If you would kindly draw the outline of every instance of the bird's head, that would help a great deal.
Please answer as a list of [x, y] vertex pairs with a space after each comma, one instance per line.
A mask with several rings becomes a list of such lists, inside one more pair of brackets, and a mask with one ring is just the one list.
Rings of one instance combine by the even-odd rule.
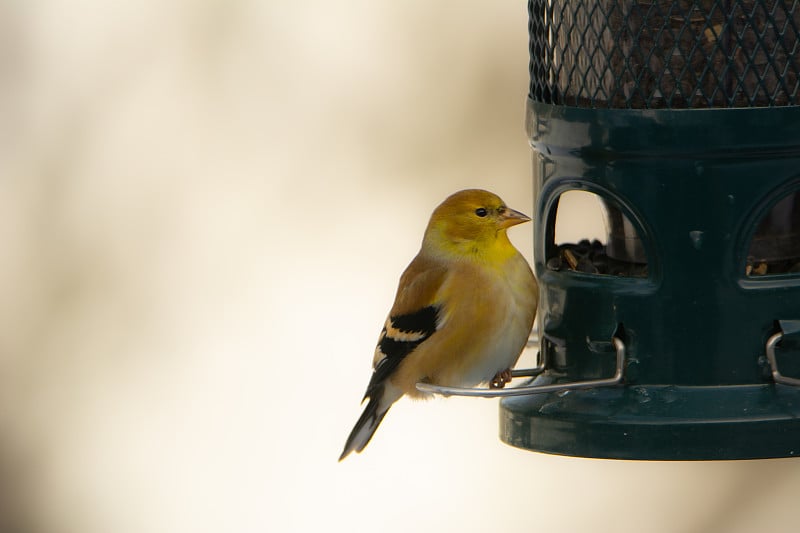
[[434, 210], [425, 233], [423, 247], [432, 252], [441, 251], [467, 255], [484, 251], [495, 246], [511, 246], [507, 238], [506, 231], [509, 227], [532, 220], [529, 217], [507, 206], [500, 197], [488, 191], [477, 189], [470, 189], [457, 192], [447, 198]]

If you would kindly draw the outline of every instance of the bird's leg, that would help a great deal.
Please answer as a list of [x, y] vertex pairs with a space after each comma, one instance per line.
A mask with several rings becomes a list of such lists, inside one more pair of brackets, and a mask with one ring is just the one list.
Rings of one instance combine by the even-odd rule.
[[510, 382], [512, 378], [512, 373], [511, 369], [505, 369], [494, 376], [490, 383], [490, 388], [504, 388], [505, 384]]

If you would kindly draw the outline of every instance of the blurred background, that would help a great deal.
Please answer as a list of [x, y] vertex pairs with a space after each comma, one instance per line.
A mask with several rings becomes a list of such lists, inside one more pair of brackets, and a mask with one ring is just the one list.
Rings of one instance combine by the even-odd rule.
[[[527, 83], [527, 17], [521, 2], [430, 2], [185, 0], [123, 3], [53, 0], [0, 2], [0, 462], [0, 531], [20, 533], [92, 533], [320, 531], [524, 531], [791, 532], [795, 496], [800, 490], [800, 460], [705, 463], [641, 463], [556, 457], [516, 450], [498, 441], [497, 400], [457, 399], [397, 403], [364, 453], [336, 463], [344, 441], [359, 413], [375, 343], [401, 273], [418, 248], [429, 213], [447, 194], [469, 186], [495, 190], [513, 207], [530, 214], [533, 206], [529, 148], [522, 124]], [[531, 259], [531, 225], [513, 229], [511, 240]]]

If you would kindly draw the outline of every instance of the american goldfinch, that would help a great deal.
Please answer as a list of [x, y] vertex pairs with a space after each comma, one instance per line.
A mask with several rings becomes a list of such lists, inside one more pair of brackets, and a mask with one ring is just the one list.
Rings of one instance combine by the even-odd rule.
[[394, 304], [381, 332], [374, 355], [372, 376], [364, 396], [369, 402], [348, 437], [340, 461], [354, 451], [361, 452], [368, 443], [392, 404], [405, 394], [413, 398], [427, 396], [416, 389], [418, 381], [447, 386], [471, 387], [488, 382], [492, 388], [502, 388], [511, 378], [511, 369], [518, 359], [531, 331], [538, 302], [538, 287], [530, 266], [508, 239], [507, 228], [531, 220], [527, 216], [506, 206], [498, 196], [486, 190], [461, 190], [450, 196], [434, 210], [425, 232], [420, 251], [401, 276]]

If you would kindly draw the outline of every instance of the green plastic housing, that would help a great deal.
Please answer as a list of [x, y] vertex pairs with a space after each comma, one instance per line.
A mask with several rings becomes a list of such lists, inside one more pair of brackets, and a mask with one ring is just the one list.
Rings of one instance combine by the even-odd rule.
[[[777, 321], [800, 319], [800, 273], [748, 277], [745, 273], [748, 251], [758, 223], [780, 199], [800, 190], [800, 107], [672, 110], [586, 109], [528, 101], [526, 125], [534, 152], [535, 226], [534, 266], [542, 290], [538, 321], [548, 368], [533, 384], [558, 383], [609, 377], [615, 372], [612, 336], [622, 338], [627, 348], [624, 383], [618, 386], [507, 398], [500, 402], [500, 437], [513, 446], [549, 453], [600, 458], [664, 460], [709, 460], [784, 457], [800, 454], [800, 387], [774, 384], [764, 355], [767, 338], [777, 331]], [[553, 227], [559, 195], [568, 190], [593, 191], [628, 217], [642, 240], [648, 261], [647, 278], [622, 277], [547, 269], [547, 260], [554, 254]], [[800, 377], [800, 350], [783, 349], [778, 353], [783, 374]]]

